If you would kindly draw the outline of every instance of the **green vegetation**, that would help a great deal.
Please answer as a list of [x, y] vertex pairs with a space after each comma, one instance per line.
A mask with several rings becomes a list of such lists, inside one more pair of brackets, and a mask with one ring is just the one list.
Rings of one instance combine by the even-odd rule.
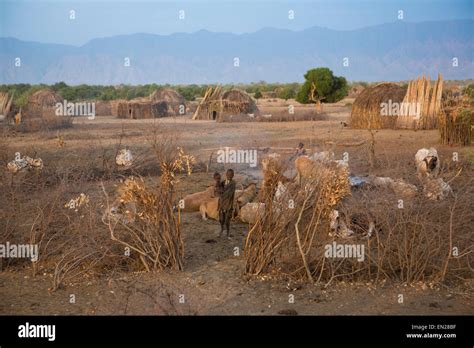
[[464, 94], [469, 96], [469, 98], [473, 98], [474, 100], [474, 84], [470, 84], [464, 88], [463, 92]]
[[313, 103], [320, 101], [328, 102], [329, 103], [336, 102], [342, 99], [347, 95], [349, 88], [346, 79], [343, 77], [334, 76], [332, 71], [328, 68], [316, 68], [308, 71], [304, 76], [306, 80], [296, 97], [297, 101], [304, 104]]
[[[28, 97], [35, 92], [45, 88], [49, 88], [55, 91], [65, 99], [72, 102], [84, 100], [100, 100], [131, 99], [148, 96], [161, 87], [169, 87], [177, 90], [186, 100], [191, 101], [203, 96], [209, 87], [215, 87], [215, 85], [199, 85], [195, 84], [187, 85], [165, 85], [151, 84], [134, 86], [126, 85], [111, 86], [89, 85], [82, 85], [70, 86], [63, 82], [60, 82], [49, 86], [44, 84], [37, 85], [23, 84], [0, 85], [0, 92], [5, 92], [14, 93], [14, 101], [16, 105], [21, 106], [25, 105]], [[257, 83], [233, 85], [223, 85], [224, 91], [233, 88], [238, 88], [252, 94], [260, 93], [273, 91], [277, 92], [277, 97], [285, 99], [294, 98], [301, 85], [297, 83], [285, 84], [268, 84], [263, 81]]]

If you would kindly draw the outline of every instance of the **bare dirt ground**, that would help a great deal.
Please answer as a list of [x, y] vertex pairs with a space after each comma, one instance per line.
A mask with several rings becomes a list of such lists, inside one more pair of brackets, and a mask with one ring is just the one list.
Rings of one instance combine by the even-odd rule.
[[[248, 225], [233, 222], [234, 239], [217, 238], [218, 224], [214, 221], [202, 221], [198, 213], [182, 214], [182, 226], [185, 249], [185, 270], [181, 272], [159, 272], [155, 273], [114, 271], [100, 276], [84, 275], [51, 292], [51, 273], [45, 270], [32, 277], [31, 269], [7, 267], [0, 274], [0, 314], [115, 314], [172, 315], [176, 314], [221, 315], [294, 315], [413, 314], [417, 315], [454, 314], [474, 314], [472, 283], [458, 283], [448, 287], [444, 285], [385, 283], [380, 284], [335, 282], [326, 287], [322, 284], [296, 283], [277, 278], [244, 276], [243, 248]], [[45, 162], [45, 167], [53, 164], [57, 166], [80, 163], [101, 154], [102, 148], [115, 147], [119, 142], [130, 147], [138, 156], [145, 156], [150, 130], [156, 126], [177, 134], [179, 145], [206, 164], [212, 151], [225, 146], [269, 149], [294, 148], [300, 141], [313, 150], [333, 150], [340, 159], [343, 152], [349, 152], [351, 172], [360, 175], [368, 174], [367, 152], [359, 147], [334, 146], [327, 142], [348, 143], [368, 139], [369, 133], [363, 130], [352, 130], [340, 124], [349, 117], [350, 107], [345, 101], [334, 105], [324, 105], [329, 119], [322, 121], [230, 123], [216, 123], [212, 121], [191, 121], [190, 116], [153, 120], [121, 120], [110, 117], [98, 117], [94, 120], [76, 119], [73, 128], [60, 131], [65, 143], [64, 147], [57, 147], [57, 133], [20, 134], [8, 140], [9, 158], [13, 158], [15, 150], [27, 154], [37, 153]], [[381, 130], [376, 133], [376, 156], [381, 164], [370, 173], [382, 176], [400, 177], [415, 184], [414, 154], [418, 148], [436, 146], [443, 161], [448, 161], [455, 150], [464, 158], [473, 158], [474, 148], [453, 148], [439, 145], [437, 131], [419, 131]], [[199, 191], [212, 183], [212, 171], [224, 169], [214, 165], [209, 173], [201, 172], [182, 177], [177, 189], [179, 195]], [[68, 192], [77, 194], [86, 190], [93, 200], [101, 197], [99, 182], [91, 181], [81, 188], [67, 187]], [[34, 205], [40, 198], [32, 191], [25, 204]], [[237, 182], [242, 181], [245, 168], [238, 168]], [[150, 173], [147, 180], [157, 183], [157, 177]], [[119, 179], [111, 179], [106, 185], [112, 187]], [[98, 233], [107, 233], [104, 227], [97, 225]], [[70, 303], [71, 295], [75, 296], [75, 303]], [[294, 303], [289, 302], [290, 295], [294, 295]], [[462, 174], [472, 176], [472, 171]], [[398, 301], [403, 294], [403, 304]]]

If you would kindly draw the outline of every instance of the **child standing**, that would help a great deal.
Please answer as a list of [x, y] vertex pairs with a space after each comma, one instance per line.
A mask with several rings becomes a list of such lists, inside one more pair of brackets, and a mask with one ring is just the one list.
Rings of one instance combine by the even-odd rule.
[[233, 179], [234, 175], [234, 171], [230, 168], [226, 173], [226, 180], [223, 182], [218, 184], [216, 179], [216, 193], [219, 198], [218, 203], [219, 220], [221, 227], [219, 237], [221, 237], [225, 229], [226, 230], [228, 239], [232, 237], [230, 233], [230, 221], [232, 218], [233, 212], [233, 208], [236, 185], [235, 181]]

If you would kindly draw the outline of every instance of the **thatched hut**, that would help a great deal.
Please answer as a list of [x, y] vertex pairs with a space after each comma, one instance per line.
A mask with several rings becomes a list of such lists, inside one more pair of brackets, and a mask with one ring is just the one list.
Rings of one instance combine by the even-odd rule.
[[[176, 116], [185, 113], [186, 109], [185, 98], [179, 93], [175, 90], [170, 88], [160, 88], [154, 92], [150, 95], [149, 99], [154, 102], [166, 102], [167, 106], [167, 112], [168, 116]], [[184, 112], [179, 112], [182, 110]]]
[[95, 104], [95, 116], [108, 116], [112, 115], [112, 106], [111, 101], [106, 101], [98, 100], [94, 102]]
[[119, 102], [117, 106], [117, 114], [118, 118], [137, 119], [164, 117], [168, 116], [168, 105], [165, 101], [156, 102], [151, 100], [147, 98], [137, 98], [132, 100]]
[[433, 84], [430, 83], [430, 77], [426, 78], [423, 76], [415, 80], [410, 81], [408, 87], [403, 103], [405, 111], [411, 108], [416, 110], [417, 112], [412, 113], [408, 112], [402, 113], [397, 120], [397, 128], [414, 129], [433, 129], [438, 128], [439, 119], [442, 114], [442, 108], [443, 80], [441, 75], [439, 73], [437, 81]]
[[194, 113], [193, 120], [215, 120], [218, 122], [223, 122], [231, 116], [256, 116], [260, 114], [259, 110], [254, 101], [247, 93], [237, 89], [233, 89], [222, 93], [222, 88], [219, 86], [214, 89], [210, 87]]
[[22, 109], [22, 118], [44, 118], [49, 117], [56, 116], [56, 103], [63, 103], [63, 98], [58, 94], [51, 90], [47, 89], [42, 89], [30, 95], [25, 106]]
[[111, 115], [114, 116], [118, 117], [119, 116], [118, 112], [119, 104], [121, 103], [125, 103], [128, 101], [125, 99], [115, 99], [117, 100], [112, 100], [110, 101]]
[[12, 108], [12, 106], [13, 96], [8, 95], [10, 93], [0, 92], [0, 121], [2, 121], [7, 118]]
[[397, 123], [397, 115], [391, 115], [390, 111], [386, 114], [383, 106], [387, 106], [389, 110], [391, 105], [400, 104], [404, 99], [406, 93], [406, 89], [394, 83], [381, 83], [364, 89], [355, 100], [353, 104], [350, 120], [351, 127], [355, 128], [368, 129], [395, 128]]

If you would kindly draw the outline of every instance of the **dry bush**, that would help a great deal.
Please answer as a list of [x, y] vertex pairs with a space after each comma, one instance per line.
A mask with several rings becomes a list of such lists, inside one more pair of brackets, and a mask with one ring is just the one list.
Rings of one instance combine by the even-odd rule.
[[[112, 274], [116, 272], [141, 270], [144, 266], [137, 253], [132, 252], [131, 257], [126, 254], [123, 245], [111, 239], [109, 227], [100, 221], [107, 204], [102, 194], [96, 191], [100, 181], [127, 177], [131, 175], [138, 176], [143, 173], [163, 174], [160, 185], [151, 189], [135, 187], [143, 198], [155, 198], [154, 206], [144, 205], [145, 219], [149, 224], [142, 223], [141, 227], [147, 226], [156, 238], [162, 238], [160, 231], [167, 230], [171, 232], [169, 240], [162, 239], [160, 264], [182, 269], [183, 248], [179, 227], [179, 215], [172, 210], [175, 202], [173, 186], [179, 172], [189, 173], [194, 165], [194, 158], [185, 154], [175, 143], [176, 137], [171, 140], [170, 132], [163, 130], [150, 137], [151, 147], [133, 148], [134, 165], [128, 169], [117, 168], [115, 164], [115, 154], [122, 145], [121, 139], [116, 146], [104, 146], [99, 142], [92, 142], [80, 152], [71, 155], [67, 139], [64, 147], [45, 150], [26, 145], [13, 148], [6, 137], [0, 138], [0, 205], [0, 243], [37, 244], [39, 251], [39, 260], [33, 264], [29, 259], [12, 258], [3, 260], [2, 267], [17, 270], [31, 267], [33, 275], [43, 272], [51, 276], [52, 290], [84, 278]], [[7, 171], [6, 164], [13, 159], [15, 151], [43, 158], [45, 165], [43, 170], [34, 172], [24, 171], [14, 175]], [[90, 202], [76, 211], [63, 206], [71, 199], [77, 197], [81, 192], [90, 196]], [[156, 214], [161, 214], [160, 220], [152, 219]], [[117, 226], [117, 233], [121, 233], [123, 226]], [[110, 188], [110, 183], [105, 181], [104, 187]], [[174, 250], [172, 254], [166, 253], [167, 249]], [[153, 248], [158, 245], [150, 243]]]
[[[291, 192], [289, 198], [294, 199], [294, 209], [289, 209], [286, 203], [276, 210], [273, 196], [267, 196], [265, 211], [248, 233], [245, 251], [246, 273], [253, 275], [270, 274], [319, 282], [327, 286], [334, 280], [357, 281], [373, 281], [394, 280], [408, 283], [418, 281], [445, 282], [472, 277], [472, 260], [473, 245], [472, 224], [474, 213], [471, 208], [474, 193], [472, 176], [458, 184], [456, 197], [441, 201], [429, 201], [421, 195], [403, 201], [403, 209], [399, 208], [399, 198], [392, 191], [380, 189], [359, 189], [347, 197], [342, 173], [338, 182], [336, 171], [323, 175], [328, 179], [311, 184], [313, 191], [301, 189]], [[364, 215], [375, 219], [377, 232], [369, 239], [356, 235], [351, 238], [330, 237], [328, 214], [333, 207], [339, 210], [351, 224], [351, 217]], [[361, 263], [355, 258], [347, 257], [337, 258], [325, 256], [325, 248], [335, 242], [339, 244], [364, 245], [364, 259]]]
[[[421, 195], [410, 200], [403, 200], [403, 208], [399, 208], [400, 198], [391, 192], [378, 190], [364, 190], [343, 201], [339, 208], [347, 216], [370, 213], [376, 223], [376, 234], [368, 240], [358, 238], [338, 241], [338, 243], [363, 244], [365, 249], [365, 262], [359, 262], [354, 259], [326, 259], [327, 270], [323, 278], [329, 282], [336, 277], [354, 281], [361, 280], [380, 281], [386, 279], [404, 282], [453, 280], [459, 277], [467, 278], [472, 271], [470, 263], [473, 241], [469, 225], [474, 216], [469, 207], [469, 202], [474, 192], [460, 191], [457, 197], [450, 200], [431, 202]], [[457, 257], [452, 252], [455, 246]]]
[[83, 182], [76, 182], [73, 190], [68, 184], [60, 184], [53, 188], [42, 185], [34, 192], [28, 185], [24, 186], [20, 183], [4, 185], [5, 193], [1, 202], [7, 208], [2, 211], [0, 227], [0, 238], [3, 242], [7, 241], [17, 244], [30, 244], [37, 245], [39, 256], [37, 261], [32, 263], [29, 259], [7, 259], [7, 266], [15, 269], [31, 265], [33, 276], [39, 272], [50, 274], [52, 281], [52, 291], [71, 281], [84, 274], [102, 274], [119, 267], [121, 263], [129, 262], [121, 250], [110, 241], [105, 228], [98, 228], [100, 224], [98, 219], [101, 202], [93, 200], [86, 206], [74, 211], [63, 206], [71, 197], [76, 195], [75, 190], [87, 192], [87, 188]]
[[[121, 244], [137, 254], [144, 267], [148, 271], [168, 268], [178, 270], [183, 270], [183, 258], [184, 248], [181, 236], [179, 217], [173, 210], [174, 196], [169, 180], [162, 178], [160, 187], [156, 189], [146, 187], [142, 179], [128, 179], [122, 186], [119, 200], [120, 204], [128, 204], [132, 206], [134, 211], [128, 219], [115, 217], [111, 214], [107, 214], [103, 220], [109, 229], [111, 239]], [[112, 209], [107, 203], [107, 210]]]
[[[349, 193], [348, 169], [335, 165], [316, 166], [312, 181], [306, 183], [304, 187], [293, 186], [293, 192], [288, 192], [288, 201], [275, 202], [270, 188], [265, 195], [265, 211], [248, 233], [245, 247], [246, 273], [255, 275], [277, 271], [287, 272], [299, 277], [306, 277], [312, 282], [314, 271], [310, 268], [314, 255], [314, 241], [324, 220], [328, 217], [332, 207], [338, 203], [341, 199]], [[274, 177], [268, 178], [273, 182], [266, 184], [274, 188], [279, 175], [275, 173]], [[293, 204], [287, 204], [292, 200]], [[281, 268], [287, 266], [285, 270]]]
[[[119, 198], [115, 205], [123, 210], [120, 217], [114, 216], [110, 213], [105, 216], [103, 220], [110, 232], [111, 239], [136, 252], [146, 271], [168, 269], [183, 270], [184, 247], [181, 234], [180, 219], [180, 212], [174, 212], [174, 204], [176, 200], [174, 186], [178, 180], [176, 174], [184, 170], [190, 175], [195, 158], [185, 154], [183, 150], [176, 146], [175, 139], [172, 135], [160, 134], [154, 129], [151, 139], [153, 149], [161, 171], [160, 184], [156, 187], [147, 187], [143, 179], [127, 179], [119, 189]], [[107, 212], [112, 210], [105, 188], [102, 189], [107, 197]]]
[[[113, 272], [117, 269], [125, 270], [140, 269], [134, 259], [125, 256], [122, 249], [110, 239], [106, 229], [99, 221], [103, 210], [103, 203], [96, 197], [91, 197], [90, 204], [75, 211], [66, 208], [64, 204], [81, 193], [90, 193], [95, 164], [93, 160], [86, 162], [82, 159], [67, 155], [67, 151], [62, 149], [54, 153], [40, 153], [46, 164], [42, 171], [30, 172], [26, 171], [13, 175], [6, 170], [6, 163], [11, 160], [16, 149], [8, 145], [3, 137], [0, 158], [0, 189], [2, 193], [0, 197], [0, 243], [9, 242], [13, 244], [34, 244], [38, 246], [39, 258], [34, 264], [28, 259], [15, 258], [5, 259], [4, 266], [13, 269], [31, 267], [33, 275], [39, 272], [51, 275], [52, 291], [84, 275], [99, 275]], [[29, 153], [36, 153], [33, 148]]]

